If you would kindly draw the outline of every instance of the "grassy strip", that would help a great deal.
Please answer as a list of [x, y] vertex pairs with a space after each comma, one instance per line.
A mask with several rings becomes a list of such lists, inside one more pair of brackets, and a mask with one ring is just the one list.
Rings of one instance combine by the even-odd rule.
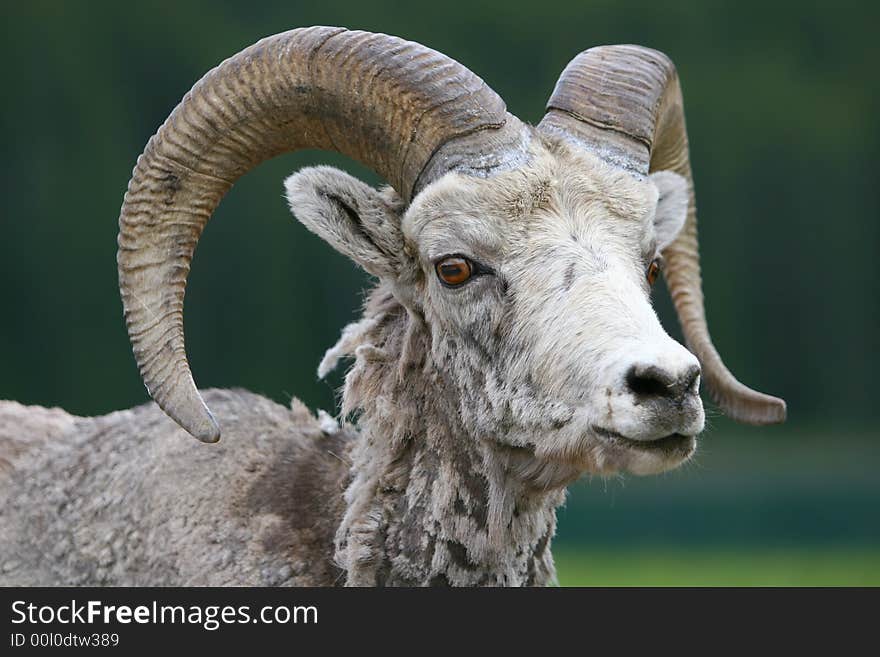
[[573, 547], [561, 546], [554, 553], [560, 586], [880, 586], [880, 548], [844, 548], [802, 547], [771, 549], [767, 548], [658, 548], [579, 550]]

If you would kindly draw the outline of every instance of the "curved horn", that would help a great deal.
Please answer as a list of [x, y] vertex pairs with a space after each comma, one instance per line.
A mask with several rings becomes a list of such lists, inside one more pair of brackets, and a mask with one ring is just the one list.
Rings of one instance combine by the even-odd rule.
[[538, 128], [544, 132], [561, 133], [578, 141], [607, 161], [641, 175], [660, 170], [671, 170], [683, 176], [688, 182], [690, 200], [686, 224], [677, 239], [664, 250], [665, 275], [688, 346], [700, 360], [707, 386], [716, 402], [727, 415], [741, 422], [760, 424], [783, 422], [787, 413], [784, 400], [760, 393], [741, 384], [725, 366], [711, 341], [706, 321], [701, 283], [694, 194], [681, 92], [675, 67], [667, 56], [657, 51], [637, 46], [621, 45], [596, 47], [578, 54], [565, 68], [547, 104], [547, 113]]
[[192, 435], [207, 443], [219, 440], [220, 429], [195, 386], [184, 349], [183, 298], [191, 260], [200, 235], [218, 203], [236, 179], [269, 157], [302, 148], [335, 150], [372, 167], [406, 199], [428, 181], [422, 173], [430, 163], [433, 176], [466, 162], [466, 152], [503, 151], [503, 145], [521, 139], [519, 122], [507, 113], [503, 102], [483, 81], [462, 65], [424, 46], [385, 35], [351, 31], [341, 28], [318, 27], [298, 29], [268, 37], [223, 62], [195, 84], [148, 143], [134, 169], [121, 210], [118, 259], [119, 281], [127, 326], [137, 363], [148, 391], [165, 412]]

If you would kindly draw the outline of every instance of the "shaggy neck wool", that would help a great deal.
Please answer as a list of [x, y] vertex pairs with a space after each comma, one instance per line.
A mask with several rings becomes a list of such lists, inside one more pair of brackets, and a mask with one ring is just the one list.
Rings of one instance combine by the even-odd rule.
[[413, 361], [412, 354], [428, 354], [426, 333], [414, 327], [415, 322], [386, 289], [380, 287], [370, 297], [364, 319], [346, 329], [339, 343], [328, 354], [319, 371], [326, 372], [344, 355], [355, 355], [355, 365], [347, 375], [343, 403], [344, 413], [360, 412], [361, 435], [348, 454], [352, 464], [352, 482], [345, 494], [346, 511], [336, 537], [336, 561], [347, 573], [347, 585], [456, 585], [546, 585], [556, 579], [549, 545], [555, 530], [555, 508], [564, 501], [564, 488], [540, 489], [519, 475], [522, 450], [474, 437], [462, 426], [454, 399], [444, 392], [444, 385], [427, 355]]

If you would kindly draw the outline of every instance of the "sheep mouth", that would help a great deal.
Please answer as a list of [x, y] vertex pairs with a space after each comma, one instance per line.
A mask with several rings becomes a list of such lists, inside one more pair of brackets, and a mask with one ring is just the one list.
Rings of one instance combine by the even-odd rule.
[[654, 440], [637, 440], [628, 438], [617, 432], [602, 427], [594, 426], [593, 430], [600, 438], [614, 445], [631, 449], [637, 451], [670, 455], [680, 453], [689, 453], [694, 449], [695, 437], [678, 433], [674, 433]]

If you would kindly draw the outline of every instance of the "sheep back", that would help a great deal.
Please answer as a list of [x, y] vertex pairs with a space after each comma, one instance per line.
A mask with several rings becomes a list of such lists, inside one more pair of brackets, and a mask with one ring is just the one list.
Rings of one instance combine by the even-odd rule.
[[0, 583], [7, 585], [340, 585], [345, 577], [332, 561], [334, 533], [343, 513], [342, 494], [348, 482], [347, 452], [356, 435], [353, 429], [318, 420], [295, 398], [289, 408], [243, 390], [207, 390], [204, 395], [225, 430], [217, 445], [198, 444], [152, 404], [93, 418], [76, 417], [59, 410], [0, 402]]

